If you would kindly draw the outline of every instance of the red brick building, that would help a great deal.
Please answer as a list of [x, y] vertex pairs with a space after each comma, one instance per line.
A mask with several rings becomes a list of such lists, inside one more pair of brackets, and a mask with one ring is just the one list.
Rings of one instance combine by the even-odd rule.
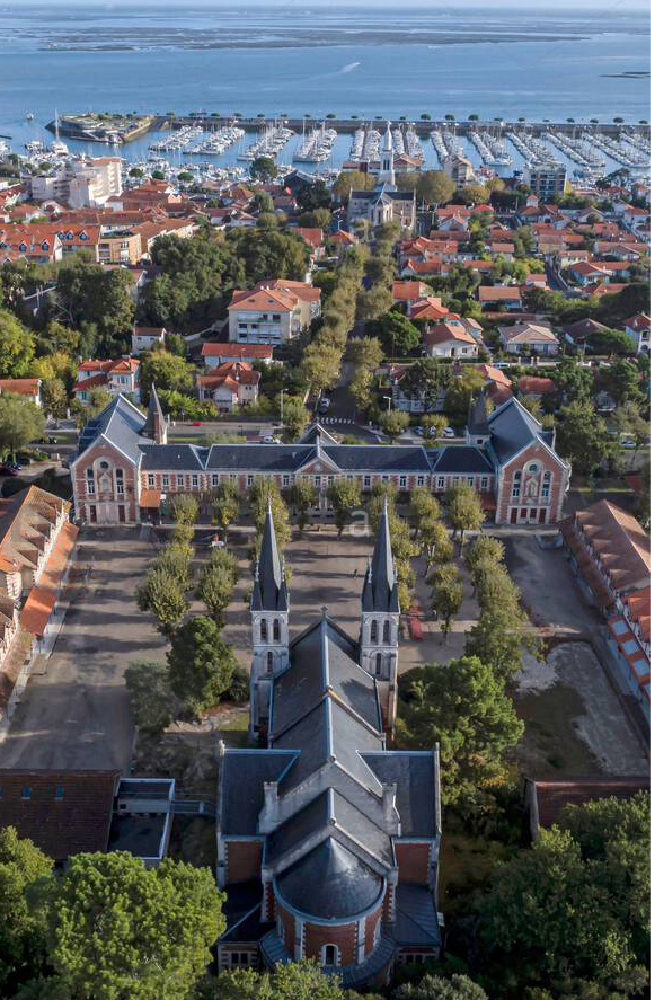
[[268, 512], [251, 602], [254, 656], [251, 678], [252, 726], [267, 739], [267, 749], [221, 749], [217, 817], [218, 883], [227, 890], [227, 929], [218, 944], [219, 967], [266, 966], [313, 957], [327, 970], [337, 972], [346, 988], [386, 983], [396, 963], [423, 961], [441, 954], [441, 924], [437, 901], [438, 865], [441, 835], [439, 752], [391, 752], [386, 749], [385, 727], [396, 685], [398, 598], [386, 511], [372, 561], [363, 584], [359, 643], [353, 640], [322, 611], [322, 618], [290, 642], [288, 633], [289, 597], [275, 542], [272, 514]]

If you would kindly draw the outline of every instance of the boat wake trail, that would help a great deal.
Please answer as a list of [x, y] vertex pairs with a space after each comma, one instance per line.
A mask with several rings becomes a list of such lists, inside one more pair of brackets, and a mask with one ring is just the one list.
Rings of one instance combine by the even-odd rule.
[[345, 65], [339, 72], [339, 74], [344, 74], [349, 73], [355, 70], [355, 69], [362, 64], [358, 61], [356, 62], [352, 62]]

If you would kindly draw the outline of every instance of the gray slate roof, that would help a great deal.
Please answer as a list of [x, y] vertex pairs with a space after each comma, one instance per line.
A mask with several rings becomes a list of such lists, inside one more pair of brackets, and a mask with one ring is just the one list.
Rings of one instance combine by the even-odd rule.
[[366, 572], [362, 592], [362, 607], [364, 611], [391, 612], [399, 613], [398, 587], [393, 562], [387, 501], [385, 496], [383, 512], [381, 516], [379, 528], [371, 563]]
[[483, 450], [476, 446], [462, 445], [451, 445], [433, 453], [432, 464], [432, 470], [434, 474], [442, 474], [455, 473], [483, 475], [494, 473], [494, 467]]
[[401, 836], [431, 838], [435, 837], [435, 778], [433, 753], [424, 752], [385, 751], [381, 753], [364, 754], [364, 759], [382, 783], [397, 783], [396, 804], [401, 823]]
[[511, 398], [491, 414], [488, 419], [488, 423], [491, 434], [491, 445], [500, 464], [504, 464], [522, 449], [540, 437], [542, 429], [541, 425], [515, 398]]
[[333, 838], [329, 838], [308, 853], [276, 880], [281, 895], [290, 905], [301, 911], [323, 919], [340, 919], [357, 914], [371, 906], [377, 900], [382, 888], [382, 878], [354, 854]]
[[137, 466], [140, 460], [140, 446], [147, 442], [147, 438], [142, 436], [144, 432], [145, 418], [136, 407], [123, 396], [118, 395], [108, 403], [100, 413], [86, 424], [79, 437], [78, 454], [82, 453], [102, 434]]
[[205, 456], [208, 450], [191, 444], [157, 444], [149, 442], [140, 444], [142, 454], [142, 470], [147, 471], [177, 471], [202, 472], [205, 466]]
[[382, 728], [376, 681], [358, 663], [358, 646], [329, 619], [325, 618], [309, 628], [292, 642], [290, 648], [291, 667], [276, 677], [274, 684], [272, 731], [275, 735], [280, 734], [310, 711], [330, 689], [357, 715], [376, 730]]
[[259, 814], [264, 802], [264, 792], [263, 787], [265, 781], [278, 781], [295, 756], [292, 752], [281, 752], [270, 750], [248, 750], [226, 749], [223, 762], [220, 793], [221, 805], [221, 832], [225, 835], [255, 836], [257, 832]]
[[255, 581], [251, 599], [251, 609], [256, 610], [270, 610], [287, 611], [287, 594], [283, 570], [277, 546], [272, 509], [269, 503], [266, 515], [260, 552], [259, 556], [256, 562]]

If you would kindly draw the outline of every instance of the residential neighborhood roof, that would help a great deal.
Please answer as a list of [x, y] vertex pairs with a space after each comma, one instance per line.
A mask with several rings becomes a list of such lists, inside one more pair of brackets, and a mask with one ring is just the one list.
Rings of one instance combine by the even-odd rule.
[[651, 556], [649, 552], [648, 537], [635, 517], [608, 501], [601, 500], [587, 508], [574, 514], [574, 522], [589, 542], [616, 589], [622, 592], [644, 585], [651, 571]]
[[427, 346], [435, 346], [440, 345], [452, 340], [476, 346], [476, 339], [464, 329], [461, 325], [448, 322], [444, 322], [427, 329], [424, 336], [424, 341]]
[[500, 335], [506, 344], [512, 344], [523, 343], [530, 344], [558, 343], [558, 339], [551, 331], [548, 327], [539, 324], [525, 323], [511, 326], [500, 326], [498, 329]]
[[0, 769], [0, 829], [13, 826], [21, 838], [29, 839], [55, 861], [64, 861], [72, 855], [82, 852], [106, 852], [113, 809], [113, 801], [120, 772], [112, 770], [63, 771]]
[[520, 301], [521, 293], [519, 286], [515, 285], [511, 286], [486, 286], [480, 285], [477, 290], [479, 301]]

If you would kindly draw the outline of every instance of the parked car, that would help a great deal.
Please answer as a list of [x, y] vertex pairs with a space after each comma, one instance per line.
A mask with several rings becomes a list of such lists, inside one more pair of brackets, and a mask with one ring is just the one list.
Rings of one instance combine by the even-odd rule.
[[319, 402], [318, 409], [320, 413], [326, 413], [330, 406], [330, 399], [324, 396]]
[[266, 435], [262, 438], [263, 443], [272, 443], [276, 444], [281, 443], [280, 440], [273, 435]]
[[0, 475], [4, 476], [17, 477], [18, 475], [18, 471], [6, 463], [5, 465], [0, 466]]
[[455, 436], [455, 432], [453, 428], [449, 426], [446, 426], [443, 431], [443, 436], [449, 438], [450, 438]]
[[418, 436], [422, 436], [424, 435], [424, 431], [422, 426], [418, 426], [414, 427], [414, 433]]

